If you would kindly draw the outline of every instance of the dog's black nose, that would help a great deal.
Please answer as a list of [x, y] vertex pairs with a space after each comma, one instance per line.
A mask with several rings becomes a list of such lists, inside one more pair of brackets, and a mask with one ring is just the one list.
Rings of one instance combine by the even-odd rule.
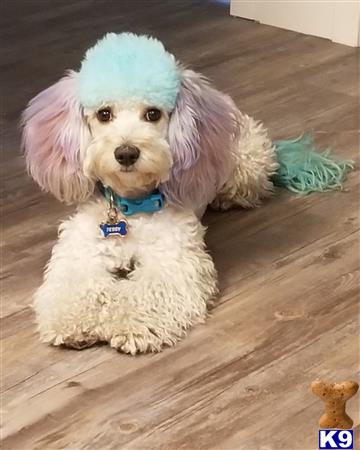
[[140, 151], [137, 147], [130, 145], [123, 145], [116, 148], [114, 154], [117, 161], [122, 165], [128, 167], [132, 165], [136, 162], [140, 155]]

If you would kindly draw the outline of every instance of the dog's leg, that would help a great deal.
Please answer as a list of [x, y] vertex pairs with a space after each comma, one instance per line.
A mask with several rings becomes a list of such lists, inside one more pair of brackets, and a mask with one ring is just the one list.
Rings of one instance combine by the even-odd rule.
[[273, 189], [271, 177], [276, 171], [278, 167], [274, 147], [262, 123], [258, 122], [246, 115], [241, 115], [241, 125], [240, 136], [234, 150], [235, 154], [235, 166], [231, 176], [227, 182], [220, 188], [215, 199], [211, 205], [214, 209], [225, 210], [235, 206], [247, 208], [258, 206], [263, 198], [271, 196]]
[[99, 250], [95, 242], [86, 230], [82, 230], [80, 222], [68, 221], [65, 225], [57, 243], [54, 248], [46, 272], [43, 284], [35, 294], [34, 305], [39, 332], [42, 341], [56, 345], [65, 345], [79, 349], [93, 344], [102, 339], [99, 333], [99, 313], [114, 280], [112, 275], [106, 268], [102, 259], [99, 255]]
[[152, 235], [148, 238], [149, 243], [142, 244], [134, 269], [127, 278], [120, 281], [114, 291], [113, 300], [104, 304], [101, 314], [101, 320], [103, 336], [112, 346], [124, 352], [133, 354], [138, 352], [159, 351], [165, 345], [172, 345], [184, 335], [189, 327], [205, 320], [208, 306], [213, 300], [217, 292], [217, 279], [213, 262], [204, 249], [203, 236], [203, 229], [194, 217], [191, 221], [183, 222], [174, 220], [161, 228], [160, 237]]

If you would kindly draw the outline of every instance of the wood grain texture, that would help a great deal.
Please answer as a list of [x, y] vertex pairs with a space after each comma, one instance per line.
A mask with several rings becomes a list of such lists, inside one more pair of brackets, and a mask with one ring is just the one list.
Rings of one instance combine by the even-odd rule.
[[[73, 210], [44, 195], [25, 174], [19, 150], [18, 118], [28, 99], [57, 79], [68, 68], [77, 68], [84, 50], [106, 31], [131, 31], [155, 34], [184, 62], [211, 77], [219, 88], [231, 94], [241, 109], [265, 122], [274, 138], [300, 135], [304, 130], [313, 131], [318, 144], [335, 148], [341, 156], [359, 159], [359, 51], [323, 40], [230, 17], [226, 7], [201, 1], [111, 0], [46, 1], [42, 0], [2, 0], [1, 5], [1, 67], [2, 107], [1, 120], [2, 243], [1, 374], [2, 450], [59, 449], [193, 449], [235, 449], [240, 450], [317, 449], [317, 424], [323, 404], [310, 393], [309, 383], [319, 376], [333, 381], [359, 378], [359, 179], [357, 169], [349, 176], [345, 191], [300, 197], [281, 190], [259, 209], [206, 214], [205, 221], [209, 226], [207, 242], [220, 274], [221, 297], [207, 324], [194, 329], [182, 343], [159, 354], [128, 358], [102, 345], [81, 352], [47, 347], [38, 342], [31, 305], [32, 294], [41, 281], [43, 269], [55, 241], [57, 224]], [[359, 440], [359, 395], [347, 404]]]

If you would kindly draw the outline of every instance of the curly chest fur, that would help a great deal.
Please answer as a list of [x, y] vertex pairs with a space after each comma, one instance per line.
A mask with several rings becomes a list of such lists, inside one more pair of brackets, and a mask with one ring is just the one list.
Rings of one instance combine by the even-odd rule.
[[165, 269], [167, 265], [166, 258], [170, 257], [180, 261], [190, 252], [197, 251], [203, 239], [204, 229], [196, 217], [192, 212], [167, 206], [162, 210], [153, 214], [138, 214], [126, 218], [128, 233], [125, 237], [115, 236], [103, 237], [100, 228], [100, 224], [107, 219], [107, 204], [102, 198], [81, 206], [75, 216], [61, 226], [61, 234], [66, 240], [71, 235], [75, 236], [72, 240], [77, 241], [76, 249], [71, 243], [74, 256], [79, 252], [84, 252], [84, 256], [100, 258], [104, 267], [111, 273], [124, 273], [129, 272], [143, 265], [156, 265]]
[[207, 307], [213, 300], [217, 292], [216, 273], [211, 257], [207, 254], [203, 240], [204, 229], [193, 212], [166, 207], [158, 213], [133, 215], [129, 219], [129, 234], [124, 238], [103, 238], [98, 225], [106, 218], [107, 204], [99, 199], [81, 206], [76, 214], [61, 225], [59, 239], [53, 250], [44, 282], [35, 295], [34, 305], [42, 340], [56, 345], [87, 346], [99, 341], [109, 342], [111, 346], [129, 353], [140, 351], [158, 351], [165, 344], [171, 345], [183, 336], [187, 328], [205, 320]]

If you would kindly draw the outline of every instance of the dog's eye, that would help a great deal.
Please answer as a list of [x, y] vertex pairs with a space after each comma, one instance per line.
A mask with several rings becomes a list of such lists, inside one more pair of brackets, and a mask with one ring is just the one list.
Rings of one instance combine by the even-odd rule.
[[110, 121], [112, 117], [112, 113], [111, 108], [107, 107], [105, 108], [103, 108], [97, 111], [97, 117], [100, 122], [106, 122]]
[[156, 122], [160, 120], [161, 116], [161, 112], [159, 109], [155, 108], [151, 108], [147, 109], [144, 115], [144, 119], [147, 121], [152, 122]]

